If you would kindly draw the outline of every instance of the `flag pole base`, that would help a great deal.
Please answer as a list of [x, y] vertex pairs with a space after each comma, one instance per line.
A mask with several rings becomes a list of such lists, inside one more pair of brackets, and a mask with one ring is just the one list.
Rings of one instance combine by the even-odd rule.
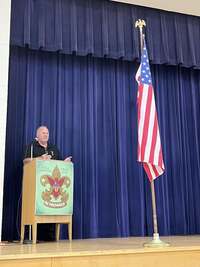
[[159, 237], [159, 234], [158, 233], [154, 233], [153, 235], [153, 239], [149, 242], [143, 244], [144, 247], [149, 247], [153, 248], [151, 247], [157, 248], [162, 247], [166, 247], [170, 246], [170, 244], [161, 240]]

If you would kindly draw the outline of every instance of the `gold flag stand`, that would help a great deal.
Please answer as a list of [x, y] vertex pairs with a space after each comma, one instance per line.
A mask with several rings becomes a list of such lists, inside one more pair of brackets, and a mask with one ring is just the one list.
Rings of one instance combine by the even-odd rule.
[[[150, 242], [144, 243], [144, 247], [163, 247], [170, 246], [170, 244], [165, 242], [160, 239], [158, 231], [157, 219], [156, 202], [155, 193], [154, 182], [152, 179], [151, 184], [151, 189], [152, 201], [153, 219], [153, 225], [154, 229], [153, 238]], [[146, 24], [144, 20], [143, 20], [140, 19], [135, 22], [135, 26], [136, 28], [139, 27], [140, 35], [140, 41], [141, 53], [142, 55], [143, 43], [143, 27], [147, 25]]]
[[152, 179], [151, 184], [151, 188], [152, 202], [153, 218], [153, 223], [154, 229], [153, 238], [150, 242], [144, 243], [144, 247], [163, 247], [170, 246], [170, 244], [165, 242], [160, 239], [158, 231], [157, 218], [156, 204], [155, 193], [154, 182]]

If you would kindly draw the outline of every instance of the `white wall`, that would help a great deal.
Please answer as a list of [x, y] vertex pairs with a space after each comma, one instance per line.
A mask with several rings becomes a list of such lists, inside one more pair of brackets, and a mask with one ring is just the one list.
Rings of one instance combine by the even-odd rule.
[[151, 0], [153, 1], [145, 0], [110, 0], [112, 1], [128, 3], [137, 5], [144, 6], [161, 9], [169, 11], [172, 11], [187, 14], [193, 15], [200, 16], [200, 1], [198, 0], [189, 0], [191, 1], [185, 0], [176, 0], [178, 1], [170, 0]]
[[6, 124], [7, 104], [8, 81], [8, 73], [9, 51], [9, 46], [10, 24], [10, 18], [11, 4], [11, 0], [0, 0], [0, 149], [1, 147], [0, 154], [0, 238], [1, 240], [2, 223], [2, 219], [3, 197], [3, 191], [4, 173], [5, 151]]

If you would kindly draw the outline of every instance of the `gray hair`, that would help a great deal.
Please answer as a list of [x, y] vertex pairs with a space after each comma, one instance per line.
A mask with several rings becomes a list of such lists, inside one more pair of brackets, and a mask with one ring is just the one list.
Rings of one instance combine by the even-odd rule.
[[36, 131], [36, 137], [38, 137], [38, 135], [39, 131], [43, 128], [47, 129], [49, 131], [47, 127], [47, 126], [42, 125], [38, 127]]

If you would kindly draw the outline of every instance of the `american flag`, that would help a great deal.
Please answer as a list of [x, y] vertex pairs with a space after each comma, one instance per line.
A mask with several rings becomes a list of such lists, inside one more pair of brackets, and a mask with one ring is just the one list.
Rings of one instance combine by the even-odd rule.
[[138, 94], [137, 98], [138, 112], [138, 161], [142, 163], [145, 170], [150, 181], [151, 181], [161, 175], [164, 171], [164, 166], [160, 136], [157, 115], [155, 103], [154, 91], [153, 89], [150, 68], [149, 64], [148, 53], [146, 47], [145, 38], [143, 41], [143, 46], [141, 58], [141, 62], [138, 70], [136, 74], [136, 80], [138, 84]]

